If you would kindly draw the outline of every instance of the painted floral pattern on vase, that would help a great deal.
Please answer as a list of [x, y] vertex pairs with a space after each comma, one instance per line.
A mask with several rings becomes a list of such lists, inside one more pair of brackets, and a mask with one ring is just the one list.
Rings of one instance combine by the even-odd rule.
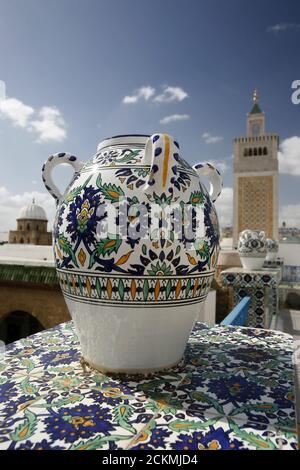
[[[199, 173], [180, 157], [178, 147], [175, 156], [177, 169], [169, 180], [169, 186], [162, 190], [149, 186], [155, 167], [145, 163], [145, 144], [131, 144], [130, 148], [121, 144], [110, 145], [109, 140], [107, 145], [99, 150], [75, 175], [67, 190], [59, 202], [54, 225], [53, 238], [56, 263], [62, 289], [65, 295], [74, 296], [82, 300], [122, 302], [126, 300], [140, 304], [142, 298], [146, 301], [166, 301], [170, 298], [194, 301], [199, 300], [207, 295], [217, 261], [219, 246], [219, 228], [216, 210], [208, 192], [199, 178]], [[158, 236], [152, 241], [139, 238], [131, 238], [129, 233], [125, 238], [118, 235], [99, 239], [96, 227], [107, 219], [107, 213], [99, 214], [99, 208], [109, 203], [118, 211], [124, 198], [126, 199], [128, 214], [138, 203], [149, 213], [151, 203], [159, 205], [163, 213], [167, 206], [178, 203], [183, 207], [188, 204], [195, 208], [199, 207], [203, 208], [205, 229], [203, 238], [194, 241], [192, 250], [190, 246], [191, 242], [182, 232], [182, 240], [169, 239]], [[129, 217], [129, 225], [134, 228], [135, 220], [135, 215]], [[151, 285], [152, 279], [159, 280], [159, 288]], [[115, 282], [117, 274], [122, 281]], [[143, 276], [144, 280], [137, 280], [137, 276]], [[57, 154], [63, 156], [69, 159], [68, 154]], [[119, 220], [115, 221], [118, 229]]]

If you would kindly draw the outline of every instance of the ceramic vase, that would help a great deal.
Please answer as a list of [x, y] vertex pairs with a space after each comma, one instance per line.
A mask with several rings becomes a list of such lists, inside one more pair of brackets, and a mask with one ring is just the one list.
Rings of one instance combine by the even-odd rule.
[[250, 270], [260, 270], [263, 266], [264, 261], [266, 257], [267, 250], [265, 233], [263, 231], [253, 230], [244, 230], [239, 237], [238, 246], [238, 250], [243, 268]]
[[[57, 210], [53, 232], [54, 255], [59, 282], [78, 335], [84, 360], [99, 370], [120, 373], [146, 373], [171, 367], [180, 361], [197, 315], [198, 307], [206, 298], [213, 278], [219, 250], [219, 225], [214, 203], [221, 191], [222, 184], [219, 172], [209, 162], [191, 166], [181, 157], [178, 143], [167, 134], [156, 134], [152, 136], [131, 135], [108, 138], [100, 143], [95, 154], [86, 163], [80, 162], [73, 154], [61, 153], [50, 156], [43, 167], [43, 180], [47, 190], [57, 201]], [[72, 180], [62, 195], [52, 180], [51, 170], [58, 164], [71, 164], [75, 171]], [[201, 180], [202, 175], [209, 179], [210, 187], [208, 191]], [[183, 230], [174, 228], [182, 215]], [[186, 228], [196, 231], [196, 236], [186, 235]], [[191, 213], [198, 216], [187, 224]]]
[[279, 248], [279, 246], [278, 242], [274, 239], [272, 239], [268, 238], [266, 241], [267, 249], [267, 253], [266, 260], [269, 261], [274, 261], [276, 260]]

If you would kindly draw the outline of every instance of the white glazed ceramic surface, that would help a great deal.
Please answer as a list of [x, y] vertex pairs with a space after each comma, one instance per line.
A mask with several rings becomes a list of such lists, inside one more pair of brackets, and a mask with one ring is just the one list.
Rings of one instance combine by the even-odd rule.
[[170, 308], [132, 307], [125, 309], [115, 307], [88, 305], [83, 310], [79, 303], [66, 298], [68, 306], [77, 329], [83, 356], [90, 363], [102, 371], [134, 373], [149, 373], [173, 366], [181, 360], [191, 331], [195, 322], [197, 315], [196, 305], [176, 306]]
[[256, 257], [250, 258], [252, 257], [242, 257], [241, 255], [241, 259], [242, 267], [246, 270], [250, 270], [250, 271], [254, 270], [259, 270], [263, 268], [265, 258], [260, 258]]
[[258, 270], [262, 268], [267, 254], [266, 239], [265, 233], [262, 231], [248, 230], [244, 230], [240, 235], [238, 243], [238, 250], [243, 268], [250, 270]]
[[[79, 162], [73, 154], [61, 153], [50, 156], [43, 168], [43, 179], [47, 189], [57, 202], [57, 210], [53, 233], [54, 252], [60, 285], [78, 333], [84, 358], [90, 363], [102, 370], [126, 372], [140, 372], [163, 369], [178, 362], [182, 356], [189, 335], [197, 315], [198, 305], [204, 301], [210, 289], [219, 252], [219, 228], [217, 215], [213, 203], [221, 192], [222, 185], [219, 172], [209, 163], [196, 164], [192, 167], [180, 157], [179, 144], [166, 134], [156, 134], [151, 137], [145, 136], [118, 136], [104, 141], [98, 146], [97, 153], [85, 163]], [[166, 238], [164, 233], [168, 207], [176, 204], [185, 212], [187, 207], [199, 210], [203, 217], [196, 222], [200, 227], [201, 236], [190, 242], [187, 236]], [[53, 168], [60, 163], [69, 163], [74, 167], [75, 174], [65, 193], [61, 194], [53, 182], [51, 174]], [[140, 231], [144, 221], [154, 204], [161, 212], [161, 226], [151, 232], [152, 238], [144, 236], [135, 239], [132, 234]], [[125, 236], [121, 227], [121, 216], [115, 218], [110, 215], [110, 210], [119, 211], [125, 199], [129, 216]], [[116, 220], [119, 232], [113, 236], [100, 234], [99, 225], [108, 223], [109, 228], [111, 220]], [[207, 177], [211, 184], [208, 192], [201, 181], [201, 176]]]

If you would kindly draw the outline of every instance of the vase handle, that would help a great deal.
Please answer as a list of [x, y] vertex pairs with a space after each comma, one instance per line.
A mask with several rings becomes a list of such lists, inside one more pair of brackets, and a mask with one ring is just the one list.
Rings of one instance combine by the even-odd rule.
[[70, 164], [74, 169], [76, 173], [80, 172], [84, 164], [84, 163], [80, 161], [73, 155], [69, 153], [58, 153], [50, 156], [44, 164], [42, 168], [42, 178], [45, 186], [47, 190], [52, 196], [56, 201], [57, 205], [62, 197], [62, 195], [58, 188], [54, 183], [52, 177], [52, 171], [54, 167], [60, 164]]
[[223, 185], [222, 178], [218, 169], [211, 164], [207, 162], [208, 163], [199, 163], [193, 166], [193, 169], [197, 172], [200, 177], [203, 176], [207, 177], [210, 183], [209, 194], [213, 203], [217, 200], [221, 193]]
[[144, 164], [151, 165], [150, 174], [147, 183], [147, 187], [158, 192], [173, 192], [175, 187], [173, 183], [173, 179], [177, 172], [177, 163], [179, 159], [179, 149], [178, 144], [174, 141], [172, 137], [167, 134], [157, 134], [152, 135], [147, 142], [145, 151]]

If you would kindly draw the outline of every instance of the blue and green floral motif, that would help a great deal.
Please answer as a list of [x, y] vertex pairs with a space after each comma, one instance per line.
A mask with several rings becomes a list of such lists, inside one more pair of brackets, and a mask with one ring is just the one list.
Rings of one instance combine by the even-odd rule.
[[[202, 300], [202, 295], [190, 296], [197, 277], [204, 274], [209, 285], [217, 261], [219, 246], [219, 230], [217, 214], [208, 192], [200, 181], [197, 171], [180, 157], [178, 144], [165, 135], [156, 135], [151, 139], [156, 148], [153, 154], [154, 162], [149, 161], [146, 150], [147, 137], [131, 145], [106, 142], [104, 146], [76, 173], [66, 192], [59, 200], [53, 233], [56, 267], [61, 271], [83, 271], [92, 274], [105, 274], [108, 279], [117, 274], [127, 276], [118, 287], [118, 295], [127, 300], [126, 287], [132, 276], [143, 276], [143, 298], [148, 300], [148, 294], [151, 290], [152, 277], [174, 277], [174, 283], [177, 276], [186, 277], [185, 284], [190, 284], [186, 292], [185, 302], [190, 298]], [[202, 238], [193, 238], [188, 228], [195, 232], [197, 209], [202, 209], [204, 229]], [[109, 206], [116, 212], [115, 221], [116, 233], [107, 233], [100, 236], [110, 219]], [[161, 212], [158, 216], [158, 226], [144, 235], [144, 228], [153, 222], [157, 215], [152, 213], [153, 206], [158, 207]], [[180, 208], [177, 214], [174, 208], [173, 219], [169, 228], [166, 214], [173, 205]], [[124, 222], [119, 213], [124, 205], [127, 212], [126, 230], [124, 235]], [[179, 234], [174, 235], [181, 217], [180, 210], [182, 211], [184, 222]], [[91, 280], [98, 298], [102, 296], [102, 287], [96, 286]], [[56, 159], [77, 159], [66, 154], [59, 154]], [[188, 221], [187, 208], [191, 206], [192, 222]], [[138, 297], [133, 288], [131, 301], [137, 301]], [[171, 294], [173, 284], [164, 287], [167, 293]], [[163, 152], [162, 147], [163, 138], [167, 142]], [[81, 290], [86, 288], [80, 284], [75, 288]], [[205, 285], [204, 293], [210, 287]], [[196, 285], [195, 292], [201, 292]], [[112, 286], [115, 280], [111, 279]]]
[[18, 450], [64, 450], [64, 447], [57, 445], [52, 445], [50, 441], [46, 439], [44, 439], [40, 442], [38, 442], [34, 443], [29, 440], [28, 440], [21, 444], [18, 448]]
[[193, 192], [190, 197], [189, 202], [191, 204], [194, 206], [196, 206], [204, 203], [205, 201], [205, 196], [201, 190], [199, 190], [194, 192]]
[[112, 183], [103, 183], [102, 180], [101, 174], [99, 174], [97, 178], [96, 183], [97, 187], [100, 188], [102, 194], [104, 198], [105, 199], [113, 203], [117, 202], [124, 197], [124, 192], [121, 187], [116, 185]]
[[74, 355], [76, 354], [76, 350], [72, 349], [68, 351], [64, 351], [63, 354], [59, 349], [57, 350], [53, 350], [41, 355], [40, 362], [46, 366], [50, 365], [54, 366], [59, 363], [60, 364], [68, 364], [72, 363], [74, 359]]
[[[0, 450], [93, 450], [97, 449], [164, 450], [297, 450], [293, 363], [293, 337], [273, 331], [263, 331], [250, 328], [210, 326], [198, 322], [191, 334], [183, 365], [148, 377], [136, 376], [111, 377], [91, 369], [83, 372], [79, 362], [81, 352], [73, 323], [69, 322], [7, 346], [5, 360], [0, 362], [0, 386], [2, 399], [0, 403]], [[245, 352], [248, 347], [252, 358], [261, 358], [261, 362], [255, 362], [250, 378], [241, 373], [234, 376], [227, 372], [235, 369], [237, 359], [246, 364], [246, 358], [241, 350], [241, 344]], [[216, 350], [233, 352], [223, 364]], [[235, 359], [234, 351], [239, 348]]]
[[74, 202], [71, 202], [66, 220], [69, 222], [67, 226], [67, 233], [69, 233], [72, 242], [78, 242], [78, 239], [82, 239], [86, 241], [87, 244], [95, 243], [96, 227], [99, 220], [96, 213], [97, 209], [101, 203], [101, 197], [93, 187], [89, 186], [84, 189], [82, 195], [77, 195]]
[[106, 167], [107, 166], [121, 166], [125, 164], [136, 164], [141, 162], [143, 155], [142, 149], [134, 149], [126, 148], [124, 149], [116, 149], [104, 150], [100, 152], [91, 158], [84, 166], [83, 171], [88, 169], [92, 166], [97, 165]]
[[226, 431], [222, 428], [215, 428], [211, 425], [209, 431], [206, 433], [198, 432], [194, 432], [190, 435], [178, 434], [178, 440], [171, 446], [175, 450], [211, 450], [239, 450], [245, 447], [242, 441], [235, 438], [230, 438], [230, 431]]
[[146, 184], [146, 179], [149, 175], [150, 173], [150, 169], [151, 168], [147, 167], [146, 168], [142, 167], [137, 169], [131, 168], [123, 168], [119, 170], [116, 171], [116, 176], [120, 182], [121, 184], [125, 184], [128, 189], [132, 190], [136, 188], [140, 188], [142, 186]]
[[159, 261], [155, 264], [151, 264], [151, 269], [148, 269], [147, 271], [150, 276], [163, 276], [172, 275], [173, 271], [172, 268], [167, 265], [165, 261], [161, 263]]
[[253, 398], [260, 399], [265, 389], [254, 381], [248, 380], [243, 377], [239, 376], [230, 376], [228, 377], [221, 377], [217, 379], [211, 379], [209, 386], [209, 390], [215, 394], [219, 400], [222, 400], [232, 402], [242, 402], [253, 399]]
[[200, 257], [202, 259], [207, 259], [209, 260], [210, 255], [210, 251], [208, 243], [204, 240], [196, 240], [195, 244], [195, 248], [197, 253]]
[[9, 399], [7, 398], [12, 398], [18, 395], [18, 392], [14, 382], [5, 382], [1, 384], [0, 385], [0, 404], [1, 402], [5, 402]]
[[81, 438], [87, 439], [92, 436], [95, 432], [104, 434], [108, 434], [114, 430], [114, 426], [111, 421], [112, 421], [111, 409], [104, 407], [99, 408], [98, 404], [92, 405], [87, 405], [79, 404], [72, 408], [61, 407], [58, 413], [54, 413], [45, 419], [46, 430], [48, 430], [50, 436], [53, 441], [57, 440], [61, 440], [72, 443]]

